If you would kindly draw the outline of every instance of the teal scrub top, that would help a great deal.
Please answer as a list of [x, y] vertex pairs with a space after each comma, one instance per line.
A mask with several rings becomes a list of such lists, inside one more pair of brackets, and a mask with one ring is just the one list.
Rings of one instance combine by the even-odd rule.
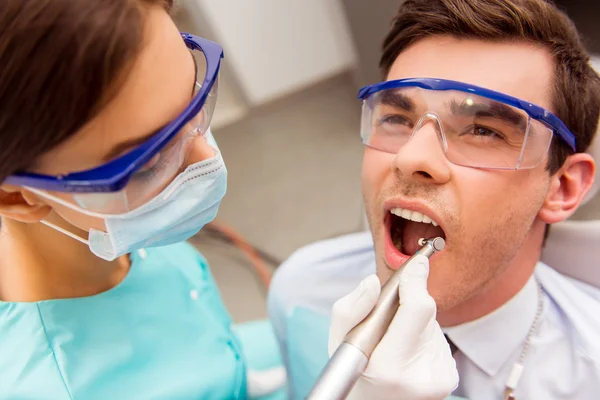
[[44, 399], [60, 400], [65, 399], [106, 400], [157, 399], [246, 399], [246, 371], [239, 342], [231, 329], [232, 323], [225, 309], [205, 259], [190, 245], [182, 243], [170, 246], [142, 250], [131, 255], [132, 264], [128, 275], [118, 286], [106, 292], [91, 297], [23, 303], [0, 302], [0, 399], [21, 400]]

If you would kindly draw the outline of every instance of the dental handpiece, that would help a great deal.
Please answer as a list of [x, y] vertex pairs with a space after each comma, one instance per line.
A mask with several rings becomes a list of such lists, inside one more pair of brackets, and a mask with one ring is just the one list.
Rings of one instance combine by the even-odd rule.
[[441, 236], [427, 240], [423, 238], [419, 240], [420, 249], [395, 271], [383, 286], [377, 302], [370, 314], [347, 334], [343, 342], [333, 354], [307, 398], [309, 400], [342, 400], [346, 398], [365, 369], [372, 353], [383, 337], [399, 307], [399, 284], [402, 273], [406, 265], [418, 255], [423, 255], [429, 258], [438, 251], [444, 250], [445, 241]]

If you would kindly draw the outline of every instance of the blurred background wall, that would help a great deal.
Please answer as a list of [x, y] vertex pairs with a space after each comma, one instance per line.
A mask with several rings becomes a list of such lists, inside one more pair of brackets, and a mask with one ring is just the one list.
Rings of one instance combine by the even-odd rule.
[[[181, 29], [218, 42], [224, 47], [225, 56], [219, 85], [219, 96], [212, 127], [214, 135], [222, 151], [229, 170], [229, 188], [217, 221], [231, 227], [261, 251], [269, 269], [273, 269], [296, 249], [312, 242], [363, 229], [360, 184], [362, 148], [359, 136], [360, 103], [355, 99], [358, 87], [381, 80], [378, 67], [381, 44], [401, 0], [179, 0], [173, 17]], [[192, 240], [209, 260], [226, 303], [235, 320], [241, 322], [266, 316], [265, 289], [246, 256], [219, 231], [207, 229]], [[575, 20], [590, 51], [600, 54], [600, 0], [561, 0], [557, 3]], [[600, 205], [596, 204], [594, 212], [590, 207], [582, 213], [600, 212]]]

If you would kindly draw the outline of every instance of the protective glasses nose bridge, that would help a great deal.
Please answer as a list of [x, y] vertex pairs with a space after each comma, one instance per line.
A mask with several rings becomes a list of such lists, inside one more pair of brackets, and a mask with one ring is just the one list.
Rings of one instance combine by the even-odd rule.
[[443, 125], [441, 120], [439, 116], [434, 112], [427, 112], [419, 119], [415, 126], [411, 135], [411, 139], [421, 128], [430, 123], [434, 124], [437, 135], [440, 142], [445, 153], [447, 151], [448, 147], [447, 139], [443, 129]]

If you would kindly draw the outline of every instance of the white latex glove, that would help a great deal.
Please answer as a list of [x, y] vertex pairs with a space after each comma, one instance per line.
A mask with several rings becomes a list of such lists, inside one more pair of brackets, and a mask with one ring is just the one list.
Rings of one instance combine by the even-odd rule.
[[[429, 259], [424, 256], [418, 256], [405, 267], [399, 287], [400, 306], [386, 333], [374, 351], [365, 371], [354, 387], [347, 399], [390, 399], [413, 400], [444, 400], [458, 385], [458, 372], [448, 343], [436, 319], [436, 303], [427, 291], [427, 280], [429, 272]], [[371, 275], [364, 280], [357, 289], [334, 303], [329, 340], [329, 352], [331, 356], [351, 329], [367, 316], [374, 306], [381, 290], [379, 280], [376, 275]]]

